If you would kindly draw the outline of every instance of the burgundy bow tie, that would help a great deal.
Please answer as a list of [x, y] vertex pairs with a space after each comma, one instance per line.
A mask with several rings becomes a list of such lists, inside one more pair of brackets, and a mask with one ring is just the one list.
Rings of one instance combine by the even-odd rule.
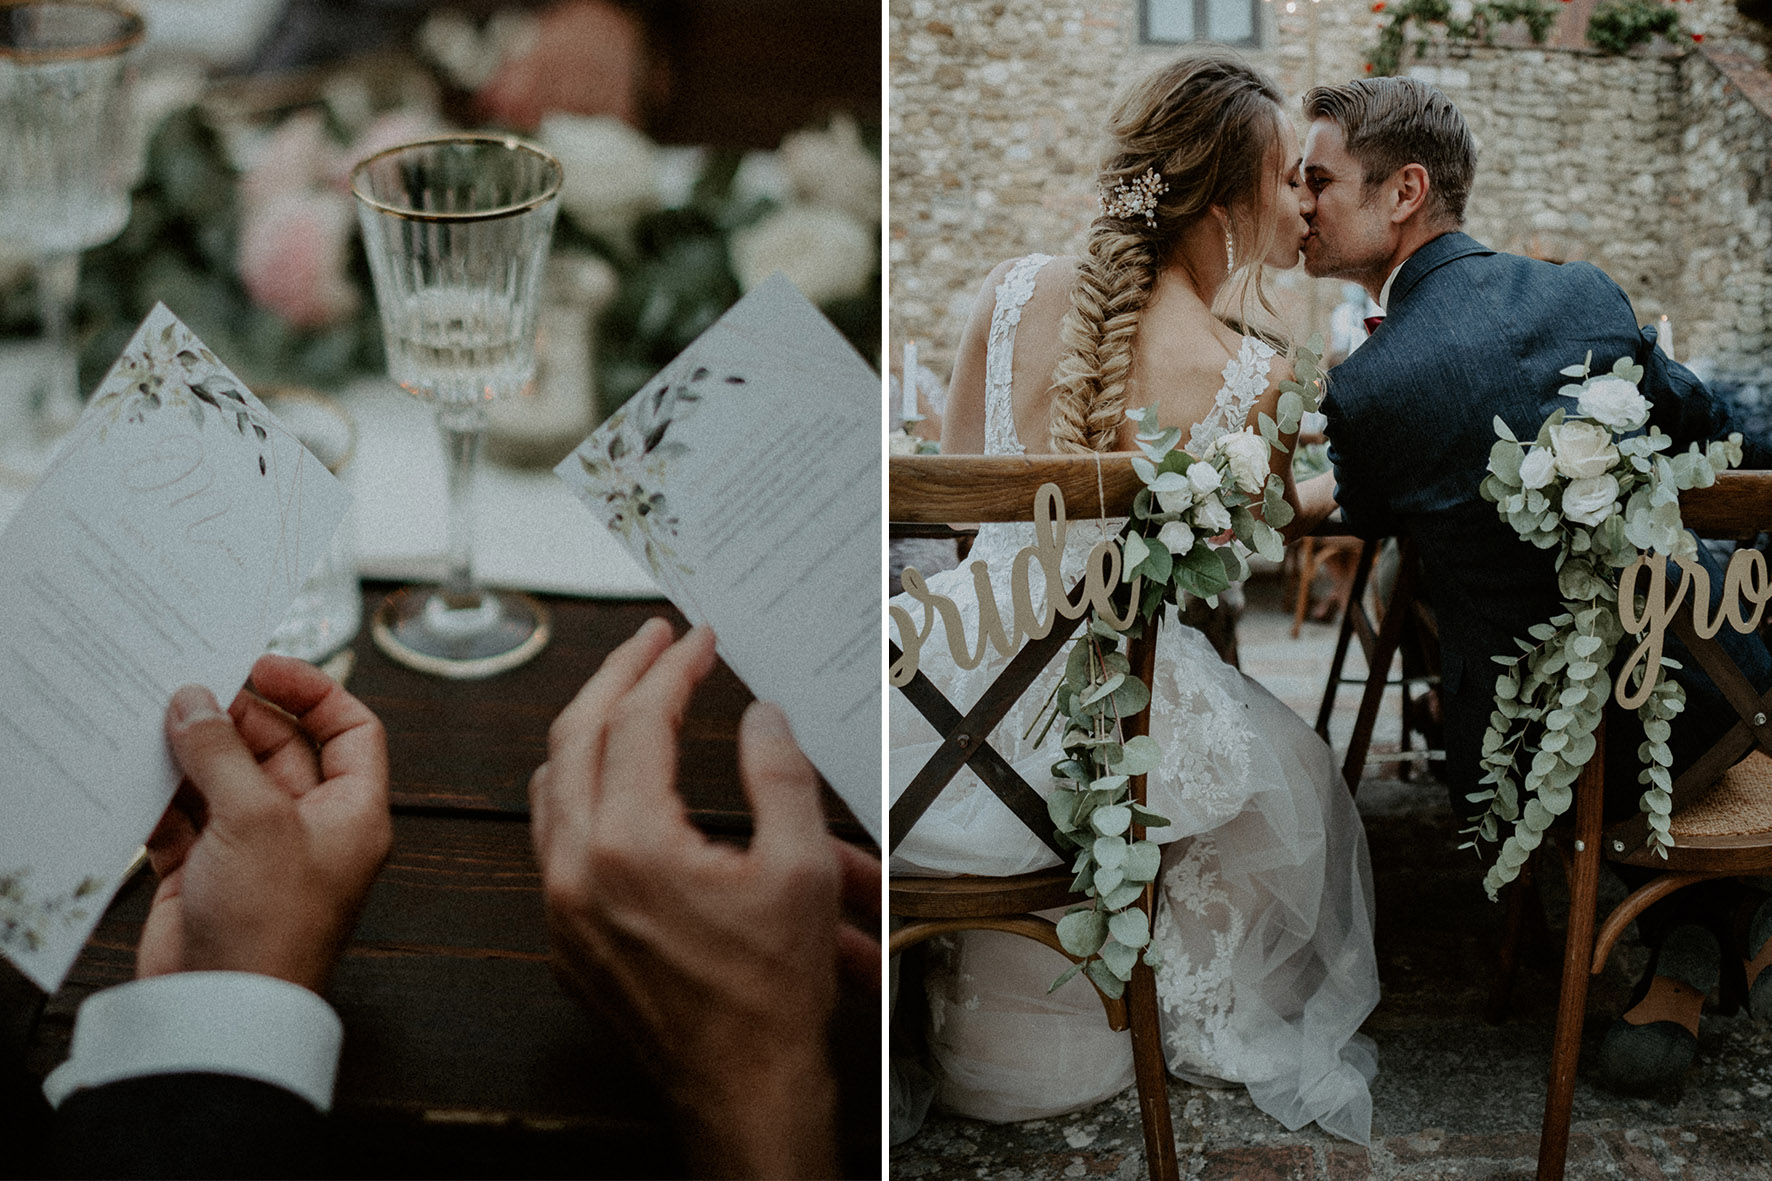
[[1381, 315], [1365, 317], [1363, 321], [1366, 331], [1369, 335], [1374, 332], [1379, 325], [1384, 321], [1385, 316]]

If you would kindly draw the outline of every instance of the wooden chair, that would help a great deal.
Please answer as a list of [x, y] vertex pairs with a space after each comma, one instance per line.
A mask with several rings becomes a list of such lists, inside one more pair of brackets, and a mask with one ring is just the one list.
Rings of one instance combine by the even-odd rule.
[[[1016, 457], [931, 456], [890, 458], [890, 521], [911, 523], [1032, 520], [1036, 491], [1047, 482], [1059, 486], [1069, 520], [1126, 515], [1141, 484], [1126, 454], [1112, 456]], [[969, 712], [963, 715], [920, 673], [901, 690], [943, 737], [942, 744], [893, 804], [889, 816], [889, 842], [894, 850], [962, 766], [968, 766], [1068, 866], [1072, 855], [1058, 846], [1043, 798], [987, 743], [991, 731], [1083, 622], [1058, 616], [1046, 638], [1027, 642]], [[1071, 891], [1072, 872], [1062, 868], [1006, 877], [918, 878], [892, 875], [889, 888], [890, 914], [904, 922], [891, 935], [889, 949], [894, 955], [934, 936], [970, 929], [999, 930], [1031, 938], [1063, 954], [1053, 922], [1033, 913], [1085, 900]], [[1101, 997], [1111, 1029], [1130, 1030], [1149, 1173], [1160, 1181], [1174, 1181], [1179, 1172], [1158, 1023], [1154, 973], [1140, 959], [1122, 998]], [[1149, 626], [1130, 648], [1131, 667], [1150, 684], [1157, 627]], [[1127, 737], [1147, 732], [1148, 707], [1126, 723]], [[1138, 905], [1152, 918], [1155, 884], [1147, 885]], [[1145, 802], [1144, 776], [1137, 776], [1131, 789], [1137, 802]], [[1067, 592], [1072, 603], [1081, 603], [1081, 584]], [[1135, 825], [1132, 840], [1144, 835]]]
[[[1675, 617], [1674, 626], [1741, 719], [1711, 750], [1675, 780], [1670, 828], [1676, 843], [1665, 862], [1645, 849], [1645, 819], [1640, 815], [1605, 827], [1602, 817], [1604, 785], [1604, 720], [1596, 737], [1596, 752], [1576, 783], [1573, 830], [1568, 835], [1571, 899], [1552, 1063], [1541, 1135], [1538, 1171], [1539, 1181], [1554, 1181], [1564, 1174], [1576, 1069], [1590, 976], [1601, 973], [1618, 938], [1645, 908], [1684, 887], [1711, 879], [1772, 873], [1772, 693], [1759, 694], [1714, 642], [1699, 639], [1691, 628], [1690, 602]], [[1725, 473], [1712, 488], [1690, 491], [1680, 498], [1685, 524], [1704, 537], [1745, 538], [1772, 528], [1772, 472]], [[1597, 892], [1602, 859], [1663, 871], [1620, 903], [1596, 928]], [[1521, 925], [1509, 920], [1510, 933]]]
[[[1433, 614], [1420, 597], [1419, 565], [1411, 539], [1399, 538], [1398, 573], [1389, 594], [1376, 601], [1377, 612], [1368, 611], [1366, 591], [1383, 542], [1371, 539], [1362, 543], [1347, 596], [1336, 647], [1315, 725], [1316, 732], [1327, 741], [1338, 690], [1343, 685], [1361, 685], [1361, 698], [1342, 770], [1350, 791], [1357, 791], [1370, 761], [1408, 761], [1418, 756], [1411, 747], [1411, 731], [1425, 730], [1426, 696], [1418, 697], [1411, 691], [1439, 684], [1438, 636]], [[1401, 749], [1397, 756], [1369, 756], [1371, 738], [1385, 691], [1391, 687], [1401, 687]], [[1359, 642], [1368, 670], [1364, 678], [1347, 677], [1344, 672], [1347, 657], [1354, 641]], [[1400, 651], [1404, 654], [1402, 674], [1394, 679], [1390, 671]], [[1444, 752], [1424, 748], [1419, 757], [1444, 758]], [[1316, 531], [1339, 541], [1355, 540], [1327, 533], [1332, 526]]]

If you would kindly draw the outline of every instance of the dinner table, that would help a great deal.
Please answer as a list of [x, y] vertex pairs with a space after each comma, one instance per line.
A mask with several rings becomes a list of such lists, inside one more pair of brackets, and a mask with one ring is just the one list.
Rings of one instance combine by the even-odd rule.
[[[663, 614], [683, 631], [684, 618], [664, 602], [545, 595], [554, 631], [546, 648], [529, 664], [483, 680], [445, 680], [408, 669], [380, 653], [366, 629], [349, 646], [347, 687], [383, 719], [389, 746], [394, 843], [327, 993], [346, 1030], [326, 1155], [340, 1176], [677, 1176], [686, 1170], [663, 1093], [618, 1027], [572, 1000], [552, 976], [539, 877], [530, 841], [527, 782], [545, 756], [548, 726], [606, 655], [651, 616]], [[48, 998], [0, 964], [0, 1047], [11, 1119], [28, 1117], [41, 1077], [66, 1057], [77, 1007], [90, 994], [133, 977], [134, 950], [155, 886], [152, 872], [143, 868], [116, 895], [61, 989]], [[737, 772], [736, 734], [750, 692], [722, 663], [693, 695], [679, 743], [679, 785], [691, 820], [713, 840], [744, 843], [752, 822]], [[881, 1006], [877, 989], [845, 986], [828, 1034], [840, 1092], [840, 1126], [846, 1175], [877, 1176], [881, 1157]], [[822, 798], [832, 834], [877, 854], [868, 833], [827, 786]], [[393, 585], [366, 581], [362, 588], [365, 620]], [[20, 1176], [20, 1154], [0, 1152], [0, 1173]]]

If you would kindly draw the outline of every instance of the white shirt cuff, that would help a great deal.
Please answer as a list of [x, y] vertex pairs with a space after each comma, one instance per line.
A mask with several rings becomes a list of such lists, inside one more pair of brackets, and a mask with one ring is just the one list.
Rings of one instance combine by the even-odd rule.
[[77, 1090], [148, 1075], [195, 1072], [242, 1076], [279, 1086], [303, 1098], [323, 1113], [330, 1109], [343, 1031], [339, 1017], [325, 1001], [304, 987], [275, 978], [246, 972], [184, 972], [142, 979], [94, 994], [80, 1005], [69, 1059], [46, 1078], [43, 1091], [53, 1107]]

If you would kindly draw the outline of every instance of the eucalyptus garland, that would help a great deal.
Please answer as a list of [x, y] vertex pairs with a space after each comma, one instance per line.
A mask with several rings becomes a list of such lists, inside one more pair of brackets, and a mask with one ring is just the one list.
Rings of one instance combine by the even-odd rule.
[[[1052, 983], [1055, 990], [1082, 971], [1106, 996], [1120, 997], [1141, 954], [1153, 967], [1158, 961], [1146, 915], [1135, 903], [1160, 871], [1161, 849], [1136, 829], [1166, 827], [1170, 820], [1132, 801], [1131, 781], [1161, 764], [1162, 744], [1148, 735], [1124, 737], [1123, 723], [1150, 703], [1150, 688], [1135, 674], [1124, 646], [1186, 592], [1216, 603], [1217, 595], [1248, 576], [1248, 552], [1277, 560], [1284, 554], [1279, 530], [1293, 518], [1282, 478], [1271, 470], [1271, 451], [1287, 452], [1282, 436], [1295, 434], [1306, 409], [1315, 409], [1324, 390], [1318, 337], [1294, 356], [1295, 378], [1282, 383], [1276, 417], [1260, 414], [1257, 433], [1246, 429], [1221, 435], [1198, 458], [1179, 448], [1181, 430], [1159, 426], [1154, 407], [1130, 413], [1140, 454], [1132, 462], [1143, 483], [1121, 536], [1123, 595], [1138, 587], [1137, 610], [1123, 629], [1092, 611], [1084, 636], [1073, 646], [1048, 709], [1036, 722], [1042, 742], [1051, 725], [1062, 720], [1062, 759], [1051, 767], [1057, 783], [1047, 799], [1059, 843], [1075, 850], [1072, 889], [1090, 900], [1070, 909], [1056, 926], [1060, 944], [1078, 961]], [[1116, 608], [1125, 619], [1127, 601]]]
[[[1516, 641], [1521, 654], [1494, 658], [1503, 668], [1495, 683], [1494, 709], [1482, 743], [1483, 788], [1467, 797], [1483, 808], [1465, 832], [1473, 838], [1462, 847], [1501, 840], [1501, 846], [1483, 881], [1490, 898], [1515, 878], [1552, 823], [1572, 805], [1574, 780], [1596, 751], [1595, 733], [1612, 689], [1610, 668], [1625, 631], [1618, 607], [1618, 574], [1647, 551], [1662, 559], [1695, 554], [1697, 540], [1682, 527], [1679, 492], [1712, 484], [1717, 473], [1742, 462], [1741, 435], [1671, 455], [1672, 440], [1655, 428], [1641, 434], [1651, 407], [1638, 389], [1644, 370], [1625, 356], [1607, 374], [1591, 376], [1591, 352], [1585, 362], [1560, 371], [1575, 380], [1558, 391], [1578, 401], [1574, 414], [1561, 407], [1549, 416], [1531, 445], [1523, 446], [1499, 416], [1493, 423], [1498, 435], [1480, 491], [1521, 537], [1541, 549], [1557, 548], [1556, 568], [1564, 610]], [[1680, 683], [1664, 676], [1651, 687], [1637, 710], [1646, 737], [1638, 751], [1649, 847], [1666, 857], [1672, 784], [1671, 721], [1685, 706]], [[1641, 692], [1642, 667], [1628, 688]], [[1644, 617], [1639, 603], [1631, 618]], [[1662, 667], [1679, 667], [1664, 657]]]

